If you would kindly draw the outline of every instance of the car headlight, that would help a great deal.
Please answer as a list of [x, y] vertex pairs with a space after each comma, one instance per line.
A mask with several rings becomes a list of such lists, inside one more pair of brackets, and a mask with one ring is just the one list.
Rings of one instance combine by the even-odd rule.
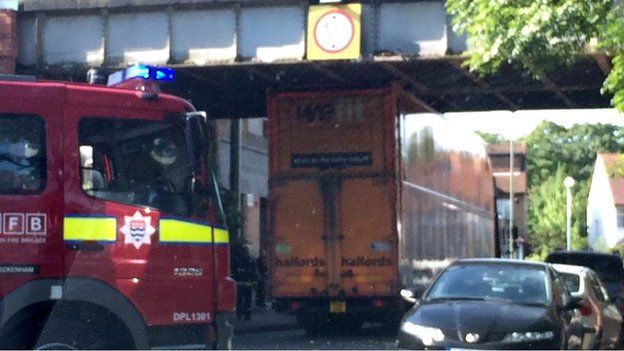
[[401, 330], [409, 334], [418, 338], [422, 341], [423, 345], [428, 346], [432, 345], [434, 341], [436, 342], [440, 342], [444, 340], [444, 335], [441, 329], [437, 328], [427, 327], [412, 323], [408, 321], [401, 326]]
[[505, 336], [502, 341], [511, 343], [524, 342], [536, 341], [552, 339], [554, 337], [554, 333], [551, 331], [544, 331], [540, 332], [516, 332], [510, 333]]

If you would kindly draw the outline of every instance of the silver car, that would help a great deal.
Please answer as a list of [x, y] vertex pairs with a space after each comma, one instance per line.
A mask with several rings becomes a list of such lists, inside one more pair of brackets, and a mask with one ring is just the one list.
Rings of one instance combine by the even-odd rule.
[[565, 284], [572, 296], [583, 298], [583, 306], [575, 311], [576, 315], [580, 320], [584, 330], [584, 336], [580, 346], [583, 349], [614, 349], [620, 347], [620, 333], [622, 326], [622, 316], [615, 304], [611, 301], [605, 288], [595, 272], [587, 267], [581, 266], [557, 264], [553, 264], [553, 266], [563, 279]]

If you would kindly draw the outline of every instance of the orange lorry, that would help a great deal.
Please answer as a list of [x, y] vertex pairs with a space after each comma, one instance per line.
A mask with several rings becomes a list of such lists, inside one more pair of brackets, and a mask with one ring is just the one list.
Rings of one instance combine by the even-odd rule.
[[400, 298], [400, 289], [427, 283], [437, 271], [455, 257], [492, 257], [498, 255], [494, 223], [493, 178], [483, 142], [473, 134], [457, 131], [438, 115], [405, 113], [426, 111], [418, 101], [407, 96], [399, 87], [345, 91], [313, 91], [289, 93], [269, 93], [269, 209], [268, 258], [271, 294], [276, 307], [294, 312], [307, 332], [318, 331], [327, 321], [344, 323], [357, 327], [366, 321], [395, 322], [405, 307]]

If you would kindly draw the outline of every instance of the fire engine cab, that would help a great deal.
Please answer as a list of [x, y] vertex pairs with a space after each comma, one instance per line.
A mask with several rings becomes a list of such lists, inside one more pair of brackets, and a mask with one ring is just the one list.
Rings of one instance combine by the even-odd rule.
[[138, 65], [109, 76], [109, 86], [40, 81], [26, 76], [0, 76], [0, 348], [42, 348], [119, 349], [203, 343], [214, 347], [227, 348], [231, 339], [232, 328], [228, 321], [235, 308], [235, 283], [229, 276], [229, 239], [209, 151], [208, 124], [204, 113], [196, 111], [188, 101], [156, 91], [156, 82], [173, 80], [175, 73], [172, 69]]

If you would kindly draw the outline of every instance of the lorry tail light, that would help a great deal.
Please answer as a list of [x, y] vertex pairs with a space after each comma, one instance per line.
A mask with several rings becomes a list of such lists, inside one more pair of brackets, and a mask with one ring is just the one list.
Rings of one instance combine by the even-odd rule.
[[299, 310], [301, 307], [301, 303], [297, 301], [293, 301], [295, 302], [291, 302], [290, 309], [291, 313], [292, 312]]
[[584, 301], [580, 308], [579, 309], [581, 315], [584, 316], [588, 316], [592, 314], [592, 310], [587, 301]]
[[383, 308], [383, 304], [384, 305], [382, 300], [378, 299], [377, 298], [374, 302], [374, 305], [376, 309], [379, 309]]

